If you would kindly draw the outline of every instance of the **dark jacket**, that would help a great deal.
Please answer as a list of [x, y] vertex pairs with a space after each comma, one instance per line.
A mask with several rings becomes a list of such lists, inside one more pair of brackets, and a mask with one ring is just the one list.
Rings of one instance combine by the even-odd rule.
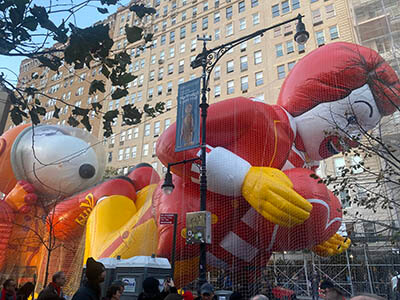
[[0, 300], [16, 300], [16, 294], [11, 294], [7, 293], [7, 291], [3, 288], [0, 295]]
[[101, 288], [99, 284], [95, 284], [90, 282], [85, 282], [72, 297], [72, 300], [100, 300], [101, 296]]
[[38, 300], [54, 299], [58, 299], [57, 298], [61, 300], [65, 299], [63, 293], [61, 289], [60, 296], [59, 296], [57, 291], [53, 284], [50, 283], [46, 288], [41, 291], [38, 297]]

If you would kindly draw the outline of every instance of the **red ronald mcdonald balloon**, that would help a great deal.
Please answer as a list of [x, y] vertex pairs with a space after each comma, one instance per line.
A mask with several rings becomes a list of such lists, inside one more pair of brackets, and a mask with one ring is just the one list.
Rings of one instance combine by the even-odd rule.
[[[326, 187], [311, 176], [322, 160], [357, 145], [351, 138], [376, 126], [383, 116], [392, 114], [400, 103], [400, 82], [393, 69], [375, 51], [355, 44], [339, 42], [326, 45], [311, 52], [299, 61], [285, 79], [276, 106], [241, 97], [221, 101], [209, 107], [207, 122], [207, 210], [212, 213], [212, 244], [207, 247], [207, 265], [219, 268], [236, 268], [265, 265], [273, 251], [310, 249], [323, 257], [346, 251], [351, 241], [337, 233], [343, 219], [340, 201]], [[157, 224], [161, 213], [178, 213], [178, 229], [176, 259], [176, 281], [182, 284], [196, 277], [198, 246], [186, 244], [185, 213], [200, 210], [199, 169], [196, 163], [172, 166], [175, 189], [169, 196], [162, 192], [160, 178], [149, 165], [139, 165], [130, 174], [94, 186], [85, 184], [85, 177], [73, 182], [75, 189], [65, 183], [65, 199], [56, 206], [53, 215], [57, 221], [56, 231], [60, 239], [81, 235], [86, 225], [85, 257], [92, 256], [96, 258], [115, 257], [128, 258], [135, 255], [156, 255], [170, 258], [172, 250], [172, 226]], [[11, 219], [17, 214], [29, 213], [28, 208], [34, 204], [36, 199], [28, 185], [34, 185], [35, 177], [21, 176], [23, 167], [13, 165], [7, 176], [0, 170], [0, 189], [8, 194], [0, 221], [5, 231], [0, 237], [1, 251], [7, 246]], [[176, 124], [172, 124], [157, 141], [157, 156], [164, 165], [199, 156], [200, 148], [175, 153]], [[92, 174], [89, 166], [81, 173], [76, 168], [88, 164], [99, 170], [97, 153], [89, 153], [70, 169], [82, 175]], [[26, 181], [15, 183], [29, 195], [25, 200], [9, 200], [15, 180], [4, 181], [10, 174]], [[53, 195], [45, 187], [61, 185], [52, 178], [47, 178], [51, 184], [33, 186], [41, 197]], [[19, 154], [10, 163], [24, 164]], [[67, 162], [62, 178], [70, 178]], [[2, 155], [2, 159], [9, 165], [9, 160]]]

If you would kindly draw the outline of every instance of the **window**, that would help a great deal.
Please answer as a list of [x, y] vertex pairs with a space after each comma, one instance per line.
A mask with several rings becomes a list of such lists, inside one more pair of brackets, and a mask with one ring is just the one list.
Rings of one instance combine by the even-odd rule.
[[154, 124], [154, 135], [159, 135], [160, 133], [160, 121], [156, 121]]
[[255, 37], [253, 41], [254, 41], [254, 44], [257, 44], [261, 42], [261, 35], [259, 35]]
[[145, 124], [144, 127], [144, 136], [149, 136], [150, 134], [150, 124]]
[[165, 44], [166, 40], [166, 36], [164, 33], [162, 36], [161, 34], [160, 40], [160, 44], [163, 45]]
[[138, 138], [139, 136], [139, 128], [137, 127], [136, 126], [133, 130], [133, 138]]
[[180, 53], [184, 53], [185, 51], [185, 43], [181, 43], [183, 44], [180, 44]]
[[252, 15], [253, 23], [253, 25], [256, 25], [260, 23], [260, 17], [259, 13], [256, 13]]
[[171, 6], [172, 10], [175, 10], [177, 8], [177, 4], [176, 1], [173, 1]]
[[215, 40], [219, 40], [220, 38], [220, 29], [215, 29], [215, 35], [214, 33], [215, 39]]
[[156, 154], [156, 150], [157, 142], [153, 142], [152, 152], [152, 156], [155, 156]]
[[167, 83], [167, 93], [171, 93], [172, 91], [172, 82], [171, 81]]
[[197, 40], [198, 39], [193, 39], [191, 42], [191, 51], [195, 51], [196, 50]]
[[137, 94], [137, 100], [138, 102], [142, 101], [142, 91], [138, 91]]
[[172, 121], [168, 118], [169, 119], [165, 119], [164, 124], [164, 130], [165, 130], [170, 126], [171, 122]]
[[214, 23], [218, 23], [220, 20], [220, 12], [218, 11], [219, 12], [215, 12], [214, 15]]
[[234, 62], [235, 61], [231, 60], [227, 62], [227, 73], [230, 73], [234, 71]]
[[292, 0], [292, 10], [299, 9], [300, 7], [300, 0]]
[[184, 26], [180, 28], [180, 39], [184, 39], [186, 36], [186, 27]]
[[172, 46], [169, 50], [169, 57], [172, 58], [175, 56], [175, 48], [173, 47]]
[[245, 11], [245, 1], [240, 1], [238, 4], [238, 12], [241, 13]]
[[354, 174], [358, 174], [363, 172], [363, 164], [361, 156], [355, 155], [351, 157], [351, 172], [352, 170]]
[[339, 192], [339, 198], [342, 204], [342, 207], [345, 208], [349, 207], [350, 205], [350, 199], [348, 190], [344, 190]]
[[364, 232], [366, 236], [370, 236], [375, 235], [376, 231], [375, 223], [371, 222], [363, 222]]
[[171, 31], [170, 34], [170, 43], [174, 43], [175, 41], [175, 31]]
[[165, 30], [166, 30], [167, 26], [167, 20], [163, 20], [162, 23], [162, 29]]
[[163, 79], [164, 69], [162, 66], [161, 68], [159, 68], [158, 80], [162, 80]]
[[312, 20], [314, 25], [318, 25], [322, 23], [322, 19], [320, 11], [320, 9], [317, 9], [312, 11]]
[[162, 85], [158, 85], [157, 90], [157, 94], [158, 96], [162, 95], [162, 89], [163, 91]]
[[262, 54], [261, 50], [254, 52], [254, 64], [256, 65], [262, 63]]
[[130, 147], [129, 147], [125, 149], [125, 160], [128, 160], [130, 157], [130, 149], [131, 151]]
[[305, 51], [305, 45], [298, 44], [298, 49], [299, 53], [304, 53]]
[[118, 161], [122, 161], [123, 160], [124, 150], [123, 149], [119, 149], [118, 154]]
[[187, 16], [186, 11], [183, 11], [182, 13], [181, 20], [184, 21], [186, 20], [186, 14]]
[[112, 162], [112, 153], [114, 152], [108, 152], [108, 161], [109, 163]]
[[278, 27], [274, 28], [274, 37], [277, 37], [281, 35], [281, 27]]
[[221, 89], [220, 85], [216, 85], [214, 88], [214, 97], [219, 97], [221, 94]]
[[220, 79], [220, 75], [221, 73], [220, 68], [221, 70], [220, 66], [216, 66], [214, 70], [214, 80], [216, 80]]
[[242, 30], [246, 29], [246, 20], [247, 19], [243, 18], [239, 20], [240, 28], [240, 30]]
[[247, 45], [247, 41], [243, 42], [240, 44], [240, 51], [242, 52], [246, 51]]
[[335, 13], [334, 4], [329, 4], [331, 5], [328, 5], [325, 7], [326, 11], [326, 16], [327, 18], [331, 18], [335, 16], [336, 15]]
[[151, 72], [150, 70], [149, 77], [149, 81], [153, 81], [155, 77], [155, 72], [153, 69]]
[[345, 166], [345, 161], [344, 157], [338, 157], [340, 158], [335, 158], [333, 162], [334, 162], [334, 167], [335, 175], [337, 176], [341, 176], [342, 173]]
[[292, 28], [292, 24], [287, 24], [283, 26], [283, 32], [284, 36], [287, 36], [293, 33]]
[[137, 146], [133, 146], [131, 149], [131, 154], [132, 158], [136, 158], [137, 152]]
[[202, 20], [202, 29], [204, 30], [208, 29], [208, 17], [204, 17]]
[[167, 100], [166, 103], [166, 109], [169, 110], [172, 108], [172, 100]]
[[226, 19], [231, 19], [233, 14], [232, 6], [230, 6], [226, 8]]
[[197, 21], [193, 21], [191, 24], [191, 32], [193, 33], [197, 31]]
[[168, 65], [168, 74], [170, 74], [168, 75], [173, 74], [173, 67], [174, 67], [173, 63], [172, 63]]
[[234, 80], [231, 80], [227, 82], [227, 94], [229, 95], [234, 93]]
[[289, 0], [285, 0], [287, 1], [283, 1], [281, 4], [282, 14], [284, 14], [290, 12]]
[[329, 27], [330, 39], [333, 40], [339, 38], [338, 30], [336, 25]]
[[168, 6], [167, 5], [163, 7], [163, 16], [166, 16], [168, 13]]
[[286, 44], [287, 54], [293, 53], [294, 51], [294, 45], [293, 41], [287, 41]]
[[296, 62], [294, 60], [293, 62], [289, 62], [288, 65], [288, 71], [291, 71], [293, 68]]
[[226, 27], [226, 36], [234, 35], [233, 34], [233, 24], [231, 23], [229, 24], [227, 24]]
[[183, 59], [179, 61], [179, 70], [178, 71], [179, 73], [183, 73], [184, 71], [184, 59]]
[[251, 0], [251, 7], [253, 8], [257, 6], [258, 6], [258, 0]]
[[319, 46], [321, 46], [325, 44], [325, 40], [324, 33], [321, 29], [321, 31], [316, 32], [316, 38], [318, 47]]
[[280, 15], [279, 4], [275, 4], [277, 5], [273, 5], [272, 8], [272, 17], [276, 17]]
[[285, 67], [284, 65], [280, 65], [276, 67], [278, 68], [277, 69], [278, 79], [282, 79], [286, 76], [285, 73]]
[[262, 71], [260, 72], [255, 73], [255, 85], [258, 86], [262, 85], [264, 82], [263, 77], [263, 73]]
[[149, 144], [144, 144], [143, 147], [143, 156], [148, 156], [149, 152]]
[[207, 11], [209, 7], [208, 2], [209, 1], [205, 1], [204, 3], [203, 1], [203, 11]]
[[248, 76], [243, 76], [245, 77], [241, 77], [241, 91], [247, 91], [248, 89]]
[[197, 7], [193, 7], [192, 14], [192, 15], [194, 18], [197, 14]]
[[244, 56], [240, 57], [240, 69], [241, 71], [245, 71], [248, 70], [248, 60], [247, 56]]
[[139, 74], [138, 81], [138, 85], [139, 87], [143, 85], [144, 80], [144, 76], [142, 73], [140, 76]]

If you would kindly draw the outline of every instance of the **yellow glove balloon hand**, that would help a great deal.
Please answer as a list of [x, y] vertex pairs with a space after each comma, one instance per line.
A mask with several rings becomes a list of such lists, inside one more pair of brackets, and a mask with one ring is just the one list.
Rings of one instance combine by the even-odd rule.
[[336, 233], [330, 238], [326, 241], [312, 248], [312, 251], [319, 255], [324, 257], [336, 255], [341, 253], [347, 250], [351, 244], [351, 240], [348, 238], [343, 237], [340, 235]]
[[270, 221], [281, 226], [290, 227], [301, 224], [308, 219], [312, 208], [311, 204], [294, 190], [291, 180], [281, 171], [275, 168], [263, 167], [251, 167], [246, 176], [242, 186], [242, 194], [252, 207], [265, 218]]

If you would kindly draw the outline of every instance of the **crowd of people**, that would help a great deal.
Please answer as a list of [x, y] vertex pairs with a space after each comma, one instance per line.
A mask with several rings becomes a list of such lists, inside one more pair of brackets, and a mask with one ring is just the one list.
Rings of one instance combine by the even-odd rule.
[[[164, 282], [163, 289], [160, 289], [160, 281], [153, 277], [149, 277], [143, 280], [142, 286], [143, 290], [139, 295], [137, 300], [243, 300], [245, 299], [240, 292], [235, 291], [228, 297], [220, 298], [215, 294], [214, 286], [206, 282], [200, 288], [195, 297], [192, 291], [183, 289], [179, 292], [172, 279], [168, 277]], [[104, 266], [101, 262], [96, 261], [92, 258], [88, 258], [86, 264], [86, 279], [70, 300], [120, 300], [121, 295], [124, 293], [125, 286], [124, 282], [118, 280], [111, 283], [106, 292], [105, 297], [102, 298], [102, 293], [101, 284], [105, 281], [106, 275], [106, 270]], [[34, 293], [35, 285], [31, 282], [27, 282], [17, 290], [16, 283], [13, 279], [7, 279], [3, 284], [3, 288], [0, 295], [0, 300], [27, 300]], [[64, 272], [60, 271], [52, 275], [52, 280], [39, 294], [37, 300], [66, 300], [67, 298], [63, 292], [63, 287], [67, 281]], [[315, 292], [312, 298], [318, 300], [321, 298], [325, 300], [345, 300], [346, 298], [342, 289], [329, 280], [323, 280], [318, 284]], [[384, 300], [385, 298], [372, 294], [361, 294], [350, 299], [353, 300]], [[250, 300], [276, 300], [272, 292], [267, 294], [258, 294], [250, 298]]]

